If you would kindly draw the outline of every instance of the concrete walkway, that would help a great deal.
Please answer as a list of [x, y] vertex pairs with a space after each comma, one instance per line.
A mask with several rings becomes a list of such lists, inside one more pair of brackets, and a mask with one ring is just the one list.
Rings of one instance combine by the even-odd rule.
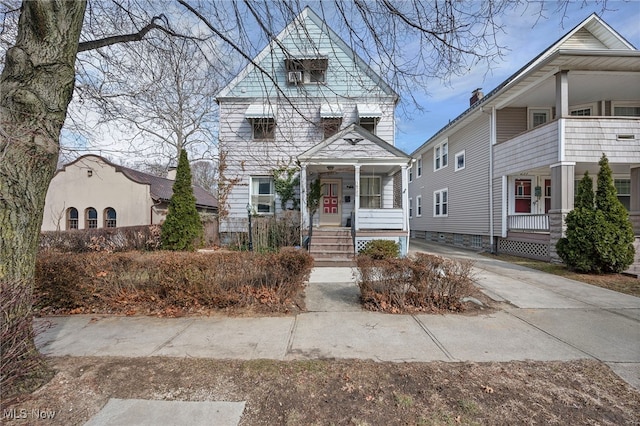
[[[40, 350], [50, 356], [159, 356], [228, 359], [262, 359], [289, 360], [321, 358], [368, 359], [393, 362], [551, 360], [595, 359], [605, 363], [632, 386], [640, 390], [640, 298], [626, 295], [511, 264], [463, 250], [458, 250], [437, 244], [412, 241], [412, 251], [425, 251], [473, 261], [478, 284], [489, 297], [507, 304], [503, 311], [477, 316], [452, 315], [392, 315], [361, 310], [358, 301], [359, 291], [355, 283], [355, 271], [351, 268], [314, 268], [306, 292], [307, 312], [291, 317], [243, 318], [207, 317], [176, 318], [87, 316], [48, 317], [53, 326], [37, 338]], [[90, 425], [120, 424], [106, 420], [117, 415], [128, 402], [116, 401], [108, 404]], [[188, 418], [188, 425], [211, 424], [211, 411], [217, 407], [199, 407], [203, 424], [194, 417]], [[233, 414], [213, 423], [220, 424], [238, 424], [238, 406], [230, 409]], [[153, 406], [152, 410], [161, 410], [151, 401], [137, 403]]]

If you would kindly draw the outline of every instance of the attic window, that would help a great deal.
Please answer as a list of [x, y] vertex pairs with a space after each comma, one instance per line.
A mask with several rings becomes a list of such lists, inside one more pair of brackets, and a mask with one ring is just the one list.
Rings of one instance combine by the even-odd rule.
[[326, 79], [326, 71], [328, 67], [328, 58], [324, 57], [314, 57], [312, 58], [289, 58], [285, 59], [285, 70], [287, 74], [287, 82], [291, 84], [325, 83]]

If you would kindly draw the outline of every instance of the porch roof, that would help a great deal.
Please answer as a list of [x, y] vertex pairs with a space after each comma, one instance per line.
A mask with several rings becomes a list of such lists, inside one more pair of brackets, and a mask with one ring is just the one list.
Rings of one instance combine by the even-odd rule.
[[336, 134], [330, 137], [298, 156], [299, 161], [310, 163], [325, 163], [328, 161], [340, 163], [384, 162], [392, 164], [407, 164], [412, 158], [394, 146], [390, 144], [356, 124], [352, 124], [347, 127]]

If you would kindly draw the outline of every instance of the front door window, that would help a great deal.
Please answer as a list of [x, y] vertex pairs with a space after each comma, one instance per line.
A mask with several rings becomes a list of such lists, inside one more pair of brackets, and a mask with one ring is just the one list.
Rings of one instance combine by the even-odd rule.
[[515, 213], [531, 213], [531, 179], [515, 179]]

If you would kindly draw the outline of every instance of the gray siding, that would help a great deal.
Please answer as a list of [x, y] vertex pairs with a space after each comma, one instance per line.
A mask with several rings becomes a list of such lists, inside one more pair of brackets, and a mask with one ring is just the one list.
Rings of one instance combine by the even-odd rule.
[[538, 167], [548, 166], [559, 161], [558, 150], [558, 121], [552, 121], [520, 135], [512, 139], [505, 143], [497, 144], [494, 148], [494, 177], [499, 177], [503, 175], [508, 175], [525, 171]]
[[[582, 162], [598, 162], [604, 152], [611, 163], [640, 163], [640, 119], [636, 118], [623, 119], [619, 118], [603, 119], [566, 119], [565, 129], [566, 139], [565, 159], [569, 161]], [[634, 139], [618, 138], [618, 135], [634, 135]]]
[[[413, 182], [409, 185], [413, 206], [413, 217], [410, 222], [411, 230], [462, 233], [480, 235], [489, 235], [489, 190], [488, 186], [489, 166], [489, 135], [490, 121], [488, 115], [482, 115], [464, 128], [450, 135], [448, 139], [448, 149], [449, 157], [448, 166], [437, 171], [433, 171], [433, 146], [422, 153], [423, 163], [423, 172], [421, 177], [414, 175]], [[444, 188], [448, 189], [449, 202], [448, 217], [433, 217], [433, 192]], [[463, 170], [455, 171], [455, 154], [465, 150], [465, 166]], [[422, 195], [422, 217], [416, 217], [416, 199], [417, 195]]]
[[506, 108], [498, 111], [497, 112], [496, 135], [497, 143], [501, 143], [512, 138], [521, 133], [525, 132], [527, 129], [527, 108]]

